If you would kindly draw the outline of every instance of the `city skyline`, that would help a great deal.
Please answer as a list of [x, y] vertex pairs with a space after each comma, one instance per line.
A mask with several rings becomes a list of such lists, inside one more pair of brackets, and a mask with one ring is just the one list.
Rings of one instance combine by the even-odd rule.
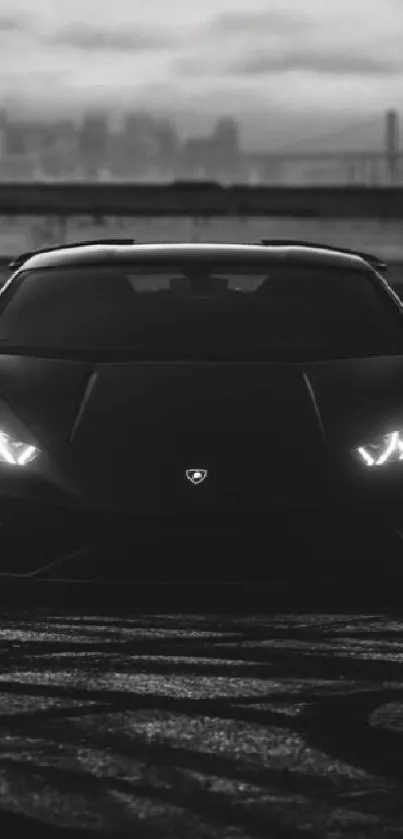
[[[320, 151], [305, 151], [300, 147], [291, 152], [285, 148], [274, 154], [268, 149], [262, 153], [253, 153], [243, 146], [237, 120], [223, 117], [217, 120], [213, 132], [188, 139], [181, 138], [173, 122], [142, 111], [128, 113], [120, 124], [112, 126], [107, 112], [87, 112], [82, 120], [15, 120], [3, 109], [0, 113], [0, 180], [82, 179], [97, 180], [123, 179], [144, 181], [148, 180], [207, 179], [229, 183], [239, 182], [256, 183], [350, 183], [385, 184], [398, 183], [401, 178], [401, 155], [399, 140], [399, 114], [394, 111], [378, 115], [375, 128], [381, 128], [384, 142], [347, 151], [330, 149], [323, 144]], [[368, 123], [361, 125], [368, 138], [371, 134]], [[340, 143], [340, 133], [331, 139]]]
[[146, 107], [156, 113], [173, 118], [184, 135], [208, 133], [218, 116], [229, 114], [238, 120], [245, 143], [250, 147], [261, 146], [261, 137], [270, 134], [273, 149], [289, 139], [300, 140], [326, 128], [337, 130], [340, 124], [359, 124], [366, 117], [386, 108], [399, 108], [403, 91], [403, 59], [400, 46], [403, 38], [403, 4], [397, 0], [339, 0], [336, 5], [317, 0], [251, 0], [246, 12], [244, 0], [206, 0], [199, 8], [184, 0], [151, 0], [147, 5], [133, 0], [117, 0], [112, 4], [103, 0], [71, 0], [67, 6], [59, 0], [11, 0], [2, 4], [0, 15], [0, 38], [2, 77], [0, 103], [20, 112], [51, 116], [67, 116], [81, 113], [92, 105], [110, 110], [117, 115], [129, 109]]

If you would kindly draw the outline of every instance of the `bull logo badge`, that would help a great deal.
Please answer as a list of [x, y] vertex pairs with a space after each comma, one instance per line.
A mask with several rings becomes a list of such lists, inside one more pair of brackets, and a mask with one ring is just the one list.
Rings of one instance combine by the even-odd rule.
[[206, 478], [208, 473], [206, 469], [186, 469], [186, 477], [192, 484], [197, 485], [203, 482]]

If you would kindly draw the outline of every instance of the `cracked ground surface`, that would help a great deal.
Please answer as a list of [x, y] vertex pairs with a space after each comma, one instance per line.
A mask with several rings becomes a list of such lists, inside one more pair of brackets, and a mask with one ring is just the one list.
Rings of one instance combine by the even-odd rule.
[[330, 837], [336, 839], [403, 836], [403, 619], [375, 614], [192, 614], [124, 613], [107, 615], [51, 610], [6, 614], [0, 622], [0, 834], [6, 838], [14, 831], [26, 838], [36, 830], [43, 837], [93, 836], [178, 837], [240, 837]]

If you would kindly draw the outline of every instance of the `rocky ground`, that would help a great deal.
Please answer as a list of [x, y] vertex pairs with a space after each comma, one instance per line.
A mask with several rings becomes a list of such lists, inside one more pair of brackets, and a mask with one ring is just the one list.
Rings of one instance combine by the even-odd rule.
[[374, 614], [331, 614], [151, 613], [69, 611], [58, 608], [19, 612], [4, 609], [0, 625], [0, 834], [6, 838], [14, 831], [25, 838], [37, 831], [43, 837], [110, 836], [206, 838], [328, 837], [332, 839], [403, 836], [403, 618]]

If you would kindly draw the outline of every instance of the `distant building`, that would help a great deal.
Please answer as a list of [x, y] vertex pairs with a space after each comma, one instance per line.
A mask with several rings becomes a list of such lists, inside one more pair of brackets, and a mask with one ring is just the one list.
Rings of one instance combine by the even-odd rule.
[[169, 120], [160, 120], [156, 127], [156, 139], [157, 143], [156, 156], [156, 162], [159, 175], [161, 179], [174, 179], [178, 173], [178, 169], [181, 155], [181, 149], [178, 137], [175, 128]]
[[109, 168], [110, 134], [108, 120], [106, 116], [103, 112], [93, 112], [85, 115], [83, 122], [78, 131], [77, 151], [82, 175], [85, 179], [93, 180], [97, 180], [101, 172]]
[[41, 145], [40, 138], [41, 124], [28, 121], [12, 121], [3, 113], [1, 117], [1, 141], [0, 176], [1, 180], [29, 180], [41, 178]]
[[73, 175], [77, 169], [79, 152], [78, 148], [76, 127], [73, 121], [65, 120], [60, 120], [55, 122], [43, 121], [23, 121], [7, 122], [4, 130], [3, 153], [0, 157], [2, 172], [13, 172], [19, 180], [18, 173], [24, 173], [23, 177], [38, 178], [63, 178]]
[[5, 146], [4, 151], [5, 155], [10, 155], [10, 156], [22, 154], [23, 155], [29, 152], [29, 135], [33, 125], [18, 121], [20, 122], [7, 122], [5, 128], [5, 135], [4, 142]]
[[5, 154], [0, 157], [0, 181], [20, 181], [43, 180], [43, 172], [40, 165], [39, 156], [35, 153], [25, 153], [20, 154]]
[[7, 120], [7, 114], [4, 109], [0, 109], [0, 161], [2, 156], [6, 154], [6, 142]]
[[198, 137], [189, 139], [185, 144], [183, 153], [182, 172], [182, 177], [201, 179], [211, 179], [226, 182], [230, 182], [242, 177], [243, 173], [243, 158], [240, 146], [238, 125], [233, 119], [223, 118], [218, 121], [212, 134], [208, 137]]
[[239, 131], [238, 126], [235, 120], [228, 118], [222, 118], [217, 123], [212, 137], [212, 141], [214, 161], [214, 167], [218, 178], [232, 181], [237, 179], [237, 173], [239, 172], [241, 155], [240, 150]]
[[204, 179], [212, 177], [212, 164], [213, 152], [211, 140], [208, 138], [190, 138], [184, 145], [181, 164], [181, 177], [192, 179]]
[[115, 134], [113, 142], [112, 161], [111, 165], [114, 176], [134, 180], [145, 180], [157, 150], [154, 121], [149, 115], [143, 112], [133, 112], [126, 116], [120, 131]]
[[44, 133], [41, 158], [42, 168], [45, 176], [51, 178], [59, 178], [63, 179], [71, 176], [75, 174], [79, 171], [79, 147], [77, 131], [73, 121], [65, 120], [60, 120], [48, 126]]

